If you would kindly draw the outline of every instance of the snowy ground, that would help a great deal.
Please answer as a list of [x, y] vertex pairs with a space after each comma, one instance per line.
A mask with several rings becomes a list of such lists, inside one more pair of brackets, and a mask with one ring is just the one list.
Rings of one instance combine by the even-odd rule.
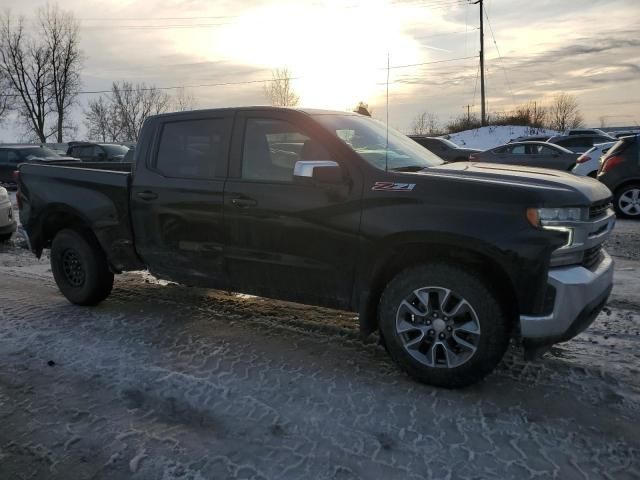
[[580, 479], [591, 478], [630, 479], [640, 478], [640, 288], [640, 223], [620, 221], [608, 246], [617, 259], [616, 287], [608, 307], [588, 331], [533, 363], [523, 362], [515, 346], [496, 373], [477, 386], [461, 391], [448, 391], [417, 384], [398, 371], [374, 340], [360, 340], [354, 314], [174, 285], [161, 285], [138, 273], [118, 276], [113, 295], [96, 309], [70, 306], [55, 288], [46, 257], [39, 262], [14, 244], [0, 247], [0, 479], [304, 479], [538, 478]]
[[518, 126], [489, 126], [476, 129], [468, 130], [450, 135], [448, 138], [459, 146], [469, 148], [475, 148], [485, 150], [507, 143], [512, 139], [522, 136], [537, 135], [558, 135], [559, 132], [547, 129], [531, 129], [530, 127]]

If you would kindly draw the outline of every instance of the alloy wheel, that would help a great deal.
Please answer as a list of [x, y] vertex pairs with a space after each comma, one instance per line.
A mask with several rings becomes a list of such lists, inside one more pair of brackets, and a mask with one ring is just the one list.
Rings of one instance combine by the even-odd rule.
[[414, 359], [427, 366], [441, 368], [455, 368], [467, 362], [473, 357], [477, 350], [481, 332], [478, 317], [471, 304], [463, 297], [447, 288], [434, 286], [416, 289], [399, 304], [396, 316], [396, 332], [404, 348]]

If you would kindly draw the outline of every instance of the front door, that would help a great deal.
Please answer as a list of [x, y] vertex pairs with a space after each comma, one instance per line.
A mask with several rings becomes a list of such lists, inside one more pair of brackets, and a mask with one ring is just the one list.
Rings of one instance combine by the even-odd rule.
[[188, 284], [217, 288], [229, 288], [228, 276], [224, 266], [223, 190], [228, 161], [228, 153], [232, 123], [232, 115], [223, 112], [218, 115], [195, 113], [187, 117], [183, 115], [162, 117], [154, 143], [146, 158], [138, 161], [131, 193], [133, 223], [137, 250], [142, 258], [154, 273]]
[[[225, 222], [227, 234], [226, 257], [234, 290], [270, 297], [342, 308], [350, 306], [360, 215], [361, 183], [357, 172], [340, 160], [321, 137], [329, 134], [316, 131], [320, 128], [302, 113], [258, 110], [240, 112], [236, 118], [229, 176], [225, 189]], [[303, 183], [293, 178], [294, 165], [297, 160], [332, 160], [338, 162], [343, 170], [344, 182], [336, 184]]]

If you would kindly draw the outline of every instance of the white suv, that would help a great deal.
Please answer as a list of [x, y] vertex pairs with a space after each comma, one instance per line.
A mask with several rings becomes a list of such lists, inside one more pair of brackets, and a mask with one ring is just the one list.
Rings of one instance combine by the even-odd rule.
[[572, 169], [572, 173], [582, 176], [589, 176], [596, 178], [600, 163], [600, 158], [617, 142], [613, 141], [614, 142], [609, 142], [596, 144], [590, 149], [578, 157], [576, 164]]

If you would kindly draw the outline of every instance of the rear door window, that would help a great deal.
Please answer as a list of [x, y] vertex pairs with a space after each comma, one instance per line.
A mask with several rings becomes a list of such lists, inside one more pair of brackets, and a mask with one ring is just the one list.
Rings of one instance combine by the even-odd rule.
[[225, 160], [228, 133], [227, 128], [227, 122], [222, 118], [209, 118], [207, 119], [196, 119], [168, 122], [163, 125], [155, 163], [155, 167], [163, 176], [177, 178], [211, 179], [216, 176], [216, 167], [222, 164]]

